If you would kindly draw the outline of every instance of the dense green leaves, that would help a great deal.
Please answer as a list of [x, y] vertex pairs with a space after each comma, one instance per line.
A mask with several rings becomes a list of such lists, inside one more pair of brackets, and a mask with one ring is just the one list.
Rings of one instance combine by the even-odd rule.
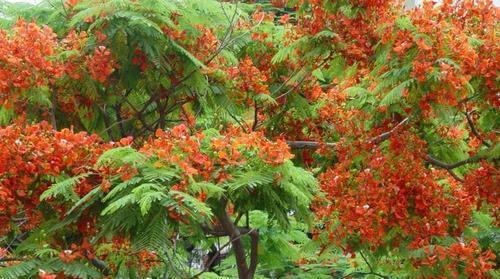
[[0, 197], [0, 278], [202, 278], [319, 278], [496, 277], [494, 256], [499, 256], [499, 234], [494, 217], [498, 208], [498, 83], [496, 61], [497, 9], [467, 1], [430, 5], [408, 12], [391, 1], [314, 1], [118, 0], [44, 1], [38, 6], [0, 2], [0, 44]]

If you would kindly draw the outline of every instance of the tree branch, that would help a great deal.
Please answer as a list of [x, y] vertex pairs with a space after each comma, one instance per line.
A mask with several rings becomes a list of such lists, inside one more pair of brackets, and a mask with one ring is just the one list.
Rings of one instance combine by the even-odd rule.
[[491, 145], [483, 139], [476, 128], [472, 119], [471, 115], [473, 112], [474, 111], [468, 112], [470, 111], [466, 111], [465, 114], [467, 121], [472, 133], [486, 146], [489, 147], [491, 147]]
[[225, 249], [227, 247], [232, 243], [240, 239], [244, 236], [250, 234], [251, 237], [252, 235], [252, 234], [256, 232], [254, 229], [251, 229], [244, 233], [240, 234], [240, 236], [236, 238], [231, 240], [219, 248], [215, 254], [208, 262], [205, 266], [203, 270], [197, 274], [191, 277], [192, 278], [196, 278], [208, 270], [208, 269], [213, 263], [221, 253], [221, 251]]
[[356, 272], [350, 273], [342, 277], [343, 278], [348, 278], [355, 275], [373, 275], [381, 278], [388, 279], [389, 279], [389, 277], [376, 272], [375, 272], [373, 268], [369, 262], [366, 258], [361, 251], [359, 252], [362, 258], [367, 265], [369, 269], [369, 272]]
[[51, 122], [52, 128], [57, 131], [56, 109], [57, 111], [57, 101], [56, 92], [52, 92], [51, 97], [51, 114], [50, 112]]
[[[310, 71], [310, 72], [304, 75], [305, 76], [301, 78], [297, 84], [290, 89], [284, 93], [276, 97], [275, 100], [277, 100], [286, 96], [291, 93], [296, 89], [311, 75], [313, 71]], [[328, 62], [332, 55], [332, 53], [329, 53], [328, 57], [325, 58], [319, 65], [315, 67], [315, 69], [319, 69], [325, 64]]]
[[452, 170], [447, 170], [450, 175], [451, 176], [456, 180], [462, 183], [466, 181], [465, 180], [461, 178]]
[[289, 145], [291, 149], [317, 149], [324, 145], [328, 147], [334, 148], [337, 144], [338, 143], [323, 143], [311, 141], [286, 141], [288, 145]]
[[106, 108], [104, 107], [98, 106], [101, 112], [103, 117], [103, 121], [105, 126], [105, 130], [103, 131], [106, 131], [110, 140], [114, 140], [113, 134], [111, 133], [110, 128], [111, 124], [109, 121], [108, 114], [107, 116]]
[[431, 155], [427, 154], [425, 156], [424, 154], [424, 159], [431, 164], [438, 167], [448, 170], [452, 170], [470, 163], [478, 162], [478, 161], [483, 158], [481, 156], [477, 156], [471, 157], [467, 159], [453, 163], [449, 164], [441, 161], [434, 158]]
[[256, 130], [258, 126], [258, 110], [259, 108], [256, 101], [254, 103], [254, 121], [252, 127], [252, 131], [256, 131]]
[[[334, 148], [338, 143], [323, 143], [311, 141], [287, 141], [287, 143], [291, 149], [317, 149], [323, 146]], [[389, 131], [381, 134], [368, 140], [368, 143], [372, 143], [377, 144], [382, 142], [390, 138], [398, 129], [404, 125], [409, 121], [409, 117], [406, 117], [394, 127]]]
[[255, 272], [258, 264], [258, 252], [259, 232], [257, 231], [252, 229], [249, 233], [251, 240], [250, 262], [250, 264], [248, 270], [248, 278], [253, 278]]
[[[441, 161], [434, 158], [431, 155], [427, 154], [422, 157], [428, 162], [433, 165], [444, 169], [448, 171], [451, 176], [455, 179], [460, 182], [464, 182], [464, 180], [457, 175], [453, 170], [454, 169], [468, 164], [477, 162], [484, 158], [484, 156], [477, 155], [461, 161], [453, 163], [446, 163]], [[334, 148], [337, 143], [323, 143], [311, 141], [287, 141], [287, 143], [291, 149], [317, 149], [323, 146]], [[377, 144], [382, 142], [390, 138], [397, 130], [408, 122], [409, 118], [408, 117], [404, 119], [393, 128], [389, 131], [381, 134], [369, 140], [368, 142]]]
[[[222, 236], [230, 236], [230, 234], [222, 227], [209, 228], [208, 226], [204, 225], [202, 227], [203, 232], [210, 235], [219, 237]], [[242, 235], [243, 234], [248, 234], [248, 233], [253, 230], [246, 227], [236, 227]]]
[[[124, 121], [121, 115], [121, 107], [122, 105], [120, 103], [113, 107], [114, 108], [117, 121], [117, 123], [119, 126], [120, 133], [121, 137], [125, 137], [126, 135], [125, 129], [123, 123], [127, 121]], [[113, 123], [112, 127], [114, 125]]]
[[99, 270], [104, 276], [108, 276], [110, 273], [110, 271], [108, 267], [105, 262], [96, 258], [93, 258], [89, 260], [91, 264]]
[[216, 216], [220, 223], [222, 227], [228, 234], [232, 243], [233, 243], [233, 248], [235, 255], [239, 278], [242, 279], [248, 279], [248, 267], [246, 261], [246, 257], [244, 248], [243, 244], [241, 240], [241, 234], [238, 228], [234, 224], [231, 220], [225, 209], [228, 200], [223, 199], [221, 200], [222, 208], [217, 213], [216, 211]]
[[378, 144], [390, 138], [400, 127], [404, 125], [409, 121], [409, 117], [407, 117], [400, 122], [394, 127], [391, 130], [369, 140], [370, 143]]

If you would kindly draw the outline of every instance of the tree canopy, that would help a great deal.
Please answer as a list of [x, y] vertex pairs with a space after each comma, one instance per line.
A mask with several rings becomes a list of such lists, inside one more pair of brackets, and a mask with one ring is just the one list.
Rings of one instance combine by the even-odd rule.
[[499, 177], [500, 79], [498, 8], [490, 0], [424, 1], [423, 6], [408, 10], [400, 0], [260, 0], [256, 1], [180, 0], [46, 0], [37, 5], [0, 2], [0, 278], [241, 278], [498, 278], [500, 187]]

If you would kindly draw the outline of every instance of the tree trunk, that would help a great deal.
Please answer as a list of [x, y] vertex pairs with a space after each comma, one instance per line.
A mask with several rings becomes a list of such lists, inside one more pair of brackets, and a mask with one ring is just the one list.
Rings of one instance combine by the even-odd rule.
[[249, 279], [248, 268], [246, 261], [245, 251], [243, 244], [241, 240], [241, 235], [239, 230], [234, 224], [225, 210], [225, 204], [223, 208], [220, 212], [219, 211], [216, 215], [223, 228], [227, 233], [230, 238], [235, 254], [238, 273], [240, 279]]
[[55, 90], [54, 92], [51, 92], [51, 114], [50, 112], [51, 122], [52, 128], [57, 131], [56, 109], [57, 111], [57, 98]]

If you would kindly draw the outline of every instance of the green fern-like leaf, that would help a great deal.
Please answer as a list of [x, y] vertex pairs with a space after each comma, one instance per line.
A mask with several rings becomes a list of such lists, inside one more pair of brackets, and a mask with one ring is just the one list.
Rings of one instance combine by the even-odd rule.
[[211, 218], [212, 212], [210, 208], [206, 204], [202, 202], [190, 195], [186, 193], [178, 191], [170, 191], [169, 194], [170, 197], [175, 200], [176, 199], [181, 198], [183, 202], [180, 206], [180, 209], [196, 219], [202, 220], [201, 216], [206, 216], [207, 218]]
[[345, 90], [345, 92], [352, 96], [356, 96], [357, 97], [362, 96], [368, 94], [369, 94], [368, 90], [364, 89], [366, 88], [358, 87], [350, 87]]
[[272, 183], [274, 179], [271, 173], [266, 173], [255, 171], [247, 171], [249, 172], [242, 173], [234, 176], [234, 178], [229, 181], [227, 185], [230, 191], [237, 191], [243, 187], [248, 187], [253, 188], [258, 186], [267, 184]]
[[156, 181], [161, 183], [165, 183], [174, 180], [175, 178], [179, 178], [179, 176], [175, 170], [171, 169], [163, 168], [146, 167], [140, 170], [143, 176], [144, 180], [149, 181]]
[[285, 181], [281, 183], [280, 184], [280, 185], [287, 193], [296, 198], [298, 203], [303, 206], [306, 206], [310, 203], [311, 199], [311, 194], [300, 189], [295, 184], [290, 182]]
[[115, 197], [121, 192], [125, 190], [129, 187], [139, 184], [144, 179], [140, 177], [134, 177], [130, 179], [121, 183], [120, 183], [112, 188], [102, 200], [103, 202], [107, 202]]
[[405, 30], [411, 31], [415, 30], [415, 27], [411, 21], [409, 17], [405, 16], [404, 17], [400, 17], [396, 19], [396, 24], [400, 29]]
[[138, 202], [140, 209], [141, 213], [143, 216], [149, 213], [149, 211], [151, 208], [153, 203], [156, 202], [160, 202], [163, 200], [168, 198], [168, 197], [165, 193], [159, 192], [149, 192], [142, 195]]
[[138, 232], [137, 235], [133, 239], [132, 243], [134, 249], [138, 251], [143, 250], [162, 251], [166, 247], [169, 242], [168, 235], [168, 228], [165, 217], [164, 212], [158, 212], [148, 223], [143, 226], [144, 229]]
[[397, 86], [392, 89], [386, 96], [381, 100], [380, 105], [385, 106], [390, 105], [396, 103], [401, 99], [403, 92], [404, 89], [409, 87], [413, 81], [413, 79], [410, 79], [403, 82]]
[[136, 166], [145, 161], [145, 156], [141, 153], [129, 146], [120, 147], [108, 150], [101, 155], [96, 164], [97, 168], [104, 166], [108, 166], [110, 165], [115, 166], [119, 166], [129, 164]]
[[135, 194], [129, 194], [113, 202], [106, 207], [101, 213], [101, 215], [108, 215], [112, 214], [120, 209], [125, 207], [136, 203], [137, 199]]
[[131, 191], [136, 196], [137, 204], [139, 205], [142, 215], [146, 215], [149, 211], [152, 205], [156, 201], [161, 201], [168, 198], [164, 192], [166, 187], [153, 183], [145, 183], [138, 186]]
[[76, 202], [79, 198], [73, 189], [77, 183], [89, 176], [91, 174], [87, 173], [85, 174], [77, 175], [77, 176], [69, 178], [54, 184], [48, 189], [40, 196], [40, 200], [45, 200], [49, 198], [52, 198], [60, 196], [64, 198], [67, 201], [71, 201]]
[[5, 279], [16, 279], [21, 278], [30, 274], [33, 274], [33, 271], [39, 266], [40, 262], [36, 260], [30, 260], [32, 261], [27, 261], [14, 265], [6, 267], [1, 267], [0, 270], [0, 278]]
[[277, 103], [275, 99], [268, 94], [262, 93], [261, 93], [254, 96], [254, 100], [261, 104], [273, 105], [277, 105]]
[[72, 262], [63, 264], [61, 269], [64, 271], [64, 274], [75, 277], [83, 279], [93, 279], [102, 278], [102, 277], [101, 273], [93, 268], [89, 267], [88, 264], [84, 264], [80, 262], [76, 261]]
[[192, 54], [184, 48], [175, 42], [173, 41], [170, 42], [170, 43], [172, 47], [186, 58], [197, 67], [201, 68], [205, 68], [206, 67], [203, 62], [202, 62]]
[[271, 60], [272, 64], [277, 64], [281, 63], [287, 59], [292, 56], [293, 51], [305, 44], [309, 38], [310, 37], [304, 36], [294, 42], [290, 45], [289, 46], [280, 48], [276, 54], [275, 54]]
[[93, 203], [92, 200], [97, 200], [101, 195], [102, 197], [102, 190], [100, 187], [96, 187], [98, 188], [95, 188], [89, 192], [77, 202], [73, 205], [73, 206], [66, 214], [66, 215], [70, 215], [71, 214], [77, 209], [83, 206], [85, 208], [89, 206]]
[[212, 183], [206, 182], [194, 182], [192, 183], [191, 183], [189, 188], [190, 192], [196, 193], [200, 193], [202, 192], [206, 193], [207, 197], [213, 197], [217, 198], [221, 197], [224, 193], [224, 189], [223, 188]]

